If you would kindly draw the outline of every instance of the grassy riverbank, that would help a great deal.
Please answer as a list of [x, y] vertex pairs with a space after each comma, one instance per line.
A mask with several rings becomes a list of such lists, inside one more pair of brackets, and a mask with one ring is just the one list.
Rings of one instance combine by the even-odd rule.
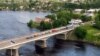
[[94, 44], [99, 44], [100, 46], [100, 30], [97, 29], [90, 25], [86, 25], [82, 27], [85, 28], [87, 30], [87, 34], [85, 40], [91, 42], [96, 43]]
[[79, 26], [81, 27], [85, 29], [86, 29], [87, 33], [86, 36], [83, 41], [96, 44], [96, 45], [100, 45], [100, 30], [95, 28], [90, 24], [87, 24], [83, 26]]

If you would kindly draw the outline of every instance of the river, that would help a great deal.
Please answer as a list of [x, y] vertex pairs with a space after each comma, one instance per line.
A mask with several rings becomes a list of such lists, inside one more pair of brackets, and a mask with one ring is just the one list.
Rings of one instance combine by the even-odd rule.
[[[3, 40], [17, 37], [18, 36], [24, 35], [39, 31], [40, 30], [35, 29], [35, 28], [31, 30], [29, 30], [31, 29], [27, 27], [27, 23], [30, 19], [34, 19], [33, 20], [37, 17], [42, 17], [42, 18], [47, 15], [51, 13], [47, 12], [44, 12], [46, 13], [40, 12], [36, 12], [20, 11], [0, 11], [0, 40]], [[84, 43], [84, 48], [82, 47], [77, 47], [75, 42], [63, 41], [61, 39], [61, 42], [57, 42], [54, 38], [49, 38], [47, 41], [48, 46], [47, 50], [43, 51], [45, 52], [45, 55], [43, 56], [100, 56], [100, 47], [95, 46], [88, 44]], [[21, 56], [37, 56], [33, 53], [35, 53], [35, 49], [34, 42], [30, 42], [32, 43], [28, 43], [22, 46], [19, 50]], [[0, 54], [0, 56], [5, 56], [4, 52], [6, 52], [2, 50]], [[57, 47], [55, 49], [55, 46], [59, 46]]]

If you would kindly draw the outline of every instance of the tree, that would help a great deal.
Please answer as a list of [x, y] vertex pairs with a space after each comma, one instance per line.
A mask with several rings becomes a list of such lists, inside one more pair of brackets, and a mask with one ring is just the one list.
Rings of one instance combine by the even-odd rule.
[[34, 20], [30, 20], [29, 23], [26, 24], [31, 28], [38, 27], [40, 25], [38, 23], [34, 22], [32, 21]]
[[51, 14], [53, 15], [48, 15], [44, 17], [49, 18], [52, 20], [55, 20], [55, 15]]
[[47, 30], [52, 28], [52, 24], [51, 23], [42, 21], [40, 24], [39, 28], [42, 30]]
[[58, 12], [57, 13], [57, 18], [59, 19], [63, 19], [61, 18], [66, 19], [66, 21], [70, 21], [72, 17], [72, 13], [69, 11], [63, 10]]
[[100, 29], [100, 13], [98, 13], [98, 14], [95, 18], [95, 25], [94, 26], [99, 29]]
[[61, 26], [61, 24], [60, 20], [54, 20], [52, 24], [53, 24], [53, 28], [56, 28]]
[[79, 19], [80, 17], [80, 15], [78, 14], [73, 14], [73, 19]]
[[79, 27], [75, 29], [75, 35], [76, 35], [78, 39], [84, 39], [86, 37], [87, 31], [87, 30], [81, 27]]

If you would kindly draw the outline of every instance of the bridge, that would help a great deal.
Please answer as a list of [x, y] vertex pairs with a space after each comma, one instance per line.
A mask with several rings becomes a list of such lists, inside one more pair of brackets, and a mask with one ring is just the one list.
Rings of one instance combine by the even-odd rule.
[[6, 40], [0, 41], [0, 50], [5, 49], [6, 49], [6, 55], [9, 56], [19, 56], [18, 49], [24, 44], [34, 41], [35, 43], [35, 45], [38, 40], [42, 40], [43, 42], [44, 43], [40, 46], [44, 48], [47, 47], [46, 40], [52, 36], [60, 34], [64, 34], [65, 38], [64, 36], [65, 41], [67, 38], [67, 34], [68, 36], [69, 32], [73, 30], [77, 27], [79, 26], [72, 25], [68, 25], [70, 26], [65, 26], [53, 29], [40, 32], [35, 33], [28, 35], [15, 38]]

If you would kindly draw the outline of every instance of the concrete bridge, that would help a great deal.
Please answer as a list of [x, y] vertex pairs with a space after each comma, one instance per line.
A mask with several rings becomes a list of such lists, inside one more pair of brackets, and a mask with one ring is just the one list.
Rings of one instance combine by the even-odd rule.
[[0, 50], [5, 49], [6, 49], [6, 56], [19, 56], [18, 50], [22, 45], [27, 43], [30, 42], [34, 41], [35, 43], [36, 45], [39, 40], [40, 40], [44, 43], [41, 45], [39, 45], [43, 48], [47, 47], [46, 40], [52, 36], [60, 34], [64, 34], [65, 37], [62, 39], [66, 40], [67, 39], [67, 35], [71, 34], [69, 32], [75, 29], [77, 26], [73, 25], [69, 25], [71, 26], [65, 26], [53, 29], [44, 31], [43, 32], [39, 32], [28, 35], [19, 37], [12, 39], [0, 41]]

